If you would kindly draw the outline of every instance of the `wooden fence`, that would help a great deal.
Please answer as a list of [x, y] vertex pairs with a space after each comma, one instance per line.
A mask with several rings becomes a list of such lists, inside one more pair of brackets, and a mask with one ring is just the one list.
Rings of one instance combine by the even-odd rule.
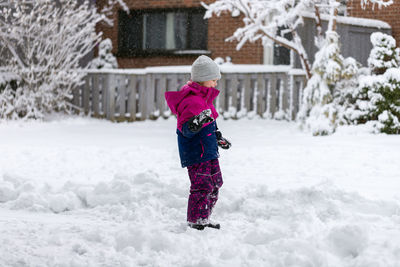
[[[155, 68], [124, 70], [91, 71], [87, 73], [84, 86], [74, 91], [73, 104], [82, 108], [85, 113], [95, 117], [103, 117], [113, 121], [130, 121], [150, 119], [161, 117], [167, 118], [171, 115], [164, 97], [165, 91], [176, 91], [190, 79], [190, 67], [182, 68], [175, 72], [176, 68], [168, 67], [166, 68]], [[221, 68], [222, 78], [218, 83], [217, 89], [221, 92], [214, 103], [219, 113], [225, 118], [238, 118], [258, 115], [262, 117], [285, 119], [294, 119], [300, 106], [301, 93], [305, 83], [305, 74], [300, 70], [294, 70], [286, 66], [272, 66], [261, 68], [245, 68], [234, 65], [236, 67], [225, 68]]]

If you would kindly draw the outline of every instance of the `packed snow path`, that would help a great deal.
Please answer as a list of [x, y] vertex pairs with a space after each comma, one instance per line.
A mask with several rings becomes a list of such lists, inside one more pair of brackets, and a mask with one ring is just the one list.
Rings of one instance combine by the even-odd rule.
[[174, 119], [119, 124], [84, 118], [63, 118], [44, 123], [0, 123], [0, 266], [283, 266], [322, 266], [400, 267], [400, 171], [400, 136], [370, 135], [364, 127], [340, 128], [337, 134], [327, 137], [314, 137], [299, 131], [293, 123], [260, 120], [218, 121], [221, 132], [234, 144], [230, 150], [221, 152], [220, 160], [224, 183], [212, 218], [222, 224], [222, 230], [208, 229], [199, 232], [185, 226], [187, 198], [189, 185], [186, 169], [180, 168], [177, 149]]

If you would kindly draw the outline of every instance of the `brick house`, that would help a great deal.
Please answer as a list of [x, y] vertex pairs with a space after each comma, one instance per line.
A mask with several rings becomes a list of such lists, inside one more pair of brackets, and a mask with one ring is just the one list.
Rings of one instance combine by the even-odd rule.
[[[275, 47], [263, 47], [260, 41], [253, 43], [246, 43], [238, 52], [236, 48], [237, 42], [225, 42], [242, 23], [241, 17], [234, 17], [230, 14], [225, 14], [219, 17], [213, 17], [208, 20], [203, 20], [204, 11], [200, 2], [210, 3], [214, 0], [125, 0], [131, 10], [131, 15], [118, 10], [113, 13], [114, 24], [112, 28], [99, 25], [98, 30], [103, 32], [105, 38], [110, 38], [113, 43], [113, 52], [117, 57], [120, 68], [141, 68], [149, 66], [182, 65], [189, 65], [201, 54], [206, 54], [213, 58], [230, 56], [234, 64], [288, 64], [289, 54], [285, 48]], [[400, 12], [400, 3], [393, 4], [390, 8], [379, 10], [376, 6], [373, 12], [370, 7], [365, 11], [360, 8], [360, 0], [348, 1], [347, 14], [351, 16], [378, 19], [388, 22], [392, 26], [394, 35], [399, 41], [400, 35], [400, 22], [395, 19], [396, 13]], [[369, 34], [377, 29], [371, 28], [363, 31], [364, 37], [357, 39], [359, 43], [369, 43]], [[371, 45], [367, 44], [361, 54], [356, 59], [365, 64], [368, 53]], [[362, 26], [358, 25], [349, 29], [348, 25], [344, 25], [341, 30], [339, 24], [338, 31], [346, 31], [342, 34], [353, 33], [355, 27], [359, 33]], [[304, 45], [311, 56], [315, 51], [312, 42], [313, 37], [308, 40]], [[313, 20], [309, 18], [310, 23], [302, 31], [306, 34], [314, 31]], [[344, 45], [344, 55], [352, 55], [351, 47]], [[101, 6], [105, 0], [97, 0], [97, 5]], [[382, 31], [390, 32], [389, 26]], [[352, 40], [351, 36], [343, 40]], [[295, 65], [299, 66], [298, 59]]]

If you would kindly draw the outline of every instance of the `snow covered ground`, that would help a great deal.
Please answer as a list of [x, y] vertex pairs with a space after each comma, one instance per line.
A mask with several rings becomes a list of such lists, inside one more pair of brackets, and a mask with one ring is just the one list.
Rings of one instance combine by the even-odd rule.
[[336, 134], [326, 137], [314, 137], [299, 131], [293, 123], [254, 119], [219, 121], [219, 127], [233, 145], [229, 151], [222, 151], [220, 160], [224, 182], [212, 219], [221, 223], [222, 230], [208, 229], [201, 231], [186, 228], [185, 221], [189, 182], [186, 171], [180, 167], [176, 142], [175, 119], [116, 124], [105, 121], [77, 117], [54, 119], [46, 123], [34, 122], [22, 123], [14, 122], [0, 123], [0, 266], [224, 266], [317, 266], [400, 267], [400, 136], [371, 135], [365, 127], [341, 127]]

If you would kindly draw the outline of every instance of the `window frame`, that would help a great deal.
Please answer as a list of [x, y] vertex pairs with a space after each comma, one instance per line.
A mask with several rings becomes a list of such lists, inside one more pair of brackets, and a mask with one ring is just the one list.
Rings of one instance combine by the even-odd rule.
[[181, 49], [143, 49], [143, 45], [141, 49], [130, 49], [123, 46], [122, 42], [124, 41], [122, 37], [124, 33], [121, 24], [121, 16], [126, 16], [122, 19], [133, 19], [133, 15], [134, 16], [140, 15], [140, 25], [138, 34], [139, 38], [139, 44], [143, 44], [143, 32], [144, 28], [143, 21], [143, 14], [160, 13], [173, 13], [184, 12], [188, 14], [188, 22], [186, 38], [186, 43], [189, 45], [193, 34], [190, 30], [192, 21], [192, 14], [204, 13], [205, 9], [202, 7], [194, 7], [190, 8], [162, 8], [140, 9], [134, 9], [130, 10], [130, 14], [126, 14], [126, 12], [122, 10], [118, 10], [118, 49], [117, 56], [122, 57], [152, 56], [188, 56], [204, 54], [211, 54], [211, 51], [208, 50], [208, 20], [204, 20], [207, 25], [207, 32], [205, 37], [205, 41], [206, 49], [193, 49], [189, 48]]

